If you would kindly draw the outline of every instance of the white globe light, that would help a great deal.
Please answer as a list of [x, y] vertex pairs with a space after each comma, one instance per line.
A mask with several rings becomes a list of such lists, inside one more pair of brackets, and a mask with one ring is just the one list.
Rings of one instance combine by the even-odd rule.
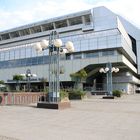
[[39, 42], [35, 44], [34, 47], [35, 48], [37, 52], [41, 52], [42, 50], [41, 44]]
[[64, 48], [63, 50], [64, 54], [68, 53], [68, 50]]
[[28, 77], [32, 76], [30, 75], [32, 74], [27, 74]]
[[60, 47], [62, 46], [62, 42], [61, 39], [55, 39], [54, 42], [54, 46], [59, 48]]
[[40, 43], [42, 48], [44, 49], [48, 47], [49, 45], [49, 41], [47, 40], [42, 40]]
[[72, 46], [70, 52], [74, 52], [74, 46]]
[[36, 74], [32, 74], [32, 77], [37, 77], [37, 75]]
[[116, 68], [114, 72], [116, 73], [119, 72], [119, 68]]
[[99, 72], [101, 73], [105, 73], [104, 69], [102, 68], [100, 68]]
[[117, 69], [117, 72], [119, 72], [119, 68], [115, 68]]
[[66, 49], [67, 47], [68, 52], [74, 52], [74, 47], [72, 42], [70, 41], [69, 40], [66, 44]]
[[112, 67], [112, 72], [115, 72], [116, 68], [114, 67]]
[[109, 70], [109, 68], [107, 66], [105, 69], [105, 72], [108, 72]]

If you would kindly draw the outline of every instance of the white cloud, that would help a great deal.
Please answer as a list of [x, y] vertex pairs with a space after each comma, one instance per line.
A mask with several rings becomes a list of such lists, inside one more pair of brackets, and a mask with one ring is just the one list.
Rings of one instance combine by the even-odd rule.
[[31, 5], [33, 6], [29, 8], [29, 7], [21, 11], [20, 10], [16, 10], [16, 8], [15, 7], [15, 11], [8, 11], [0, 10], [0, 30], [3, 30], [19, 26], [34, 22], [41, 20], [44, 20], [49, 18], [56, 17], [62, 15], [63, 15], [74, 12], [83, 10], [84, 9], [88, 9], [90, 5], [85, 3], [84, 0], [81, 0], [77, 1], [73, 0], [69, 1], [70, 0], [61, 1], [60, 3], [55, 1], [47, 0], [49, 1], [44, 1], [44, 3], [39, 2], [35, 5]]
[[133, 23], [139, 27], [140, 27], [140, 18], [138, 18], [139, 16], [139, 7], [138, 0], [111, 0], [109, 1], [103, 0], [95, 2], [91, 2], [90, 0], [77, 0], [79, 1], [73, 0], [53, 0], [42, 1], [44, 2], [43, 4], [41, 0], [36, 3], [35, 3], [31, 6], [26, 7], [24, 10], [23, 9], [21, 12], [19, 7], [16, 11], [16, 7], [14, 11], [5, 11], [1, 9], [0, 12], [0, 30], [3, 30], [19, 26], [34, 22], [42, 20], [67, 14], [88, 9], [99, 6], [105, 6], [112, 10], [113, 11], [124, 16], [130, 20]]
[[32, 21], [33, 19], [32, 13], [31, 15], [30, 13], [25, 11], [21, 12], [22, 11], [16, 11], [12, 13], [10, 12], [0, 11], [0, 30], [6, 29], [18, 26], [22, 24], [25, 24]]

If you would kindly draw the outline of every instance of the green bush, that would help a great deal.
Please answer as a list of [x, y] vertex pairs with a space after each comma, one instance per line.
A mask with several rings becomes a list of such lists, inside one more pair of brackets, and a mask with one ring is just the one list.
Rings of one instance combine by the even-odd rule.
[[70, 90], [69, 93], [69, 99], [80, 99], [84, 97], [86, 93], [83, 91], [79, 89], [72, 89], [74, 90]]
[[67, 97], [68, 97], [68, 92], [63, 90], [60, 90], [60, 98], [63, 99]]
[[122, 93], [122, 91], [118, 90], [114, 90], [113, 92], [113, 96], [120, 97], [121, 97]]

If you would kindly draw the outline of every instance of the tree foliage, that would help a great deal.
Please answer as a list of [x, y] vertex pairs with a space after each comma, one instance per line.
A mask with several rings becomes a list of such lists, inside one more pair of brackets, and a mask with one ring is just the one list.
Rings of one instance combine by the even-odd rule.
[[13, 80], [15, 80], [17, 84], [16, 89], [18, 92], [20, 89], [20, 85], [19, 81], [23, 80], [24, 76], [18, 74], [14, 74], [16, 75], [13, 75]]
[[0, 80], [0, 84], [5, 84], [3, 80]]
[[17, 75], [13, 75], [13, 80], [18, 81], [19, 81], [23, 80], [23, 76], [21, 75], [15, 74]]
[[73, 78], [77, 81], [81, 82], [83, 80], [87, 77], [87, 72], [83, 69], [75, 73], [70, 74], [71, 78]]

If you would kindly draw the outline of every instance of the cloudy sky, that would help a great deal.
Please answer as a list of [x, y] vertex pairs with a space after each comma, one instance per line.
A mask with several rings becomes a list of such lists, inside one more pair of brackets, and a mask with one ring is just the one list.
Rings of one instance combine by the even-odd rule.
[[88, 9], [99, 6], [105, 6], [110, 9], [114, 12], [121, 15], [127, 19], [139, 28], [140, 28], [140, 15], [139, 17], [140, 9], [139, 5], [140, 1], [138, 0], [0, 0], [0, 31], [1, 31], [16, 27], [30, 23], [35, 22], [42, 20], [67, 14], [71, 13]]

